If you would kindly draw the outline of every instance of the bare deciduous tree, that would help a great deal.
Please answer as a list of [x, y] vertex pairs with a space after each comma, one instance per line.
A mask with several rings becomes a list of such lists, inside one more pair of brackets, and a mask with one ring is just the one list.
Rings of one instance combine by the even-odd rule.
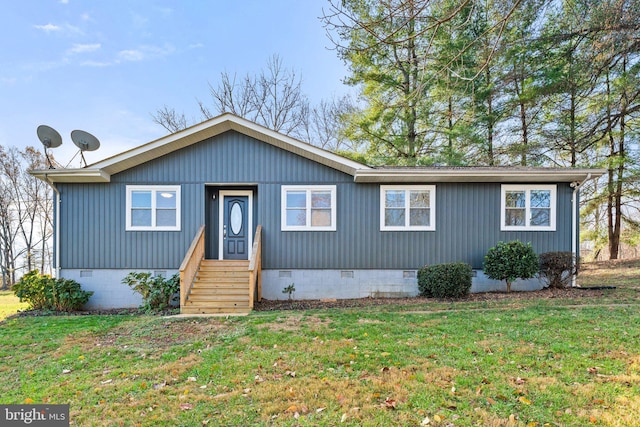
[[15, 283], [17, 271], [27, 272], [33, 270], [38, 265], [43, 273], [51, 265], [49, 243], [52, 232], [52, 208], [51, 191], [45, 183], [28, 174], [28, 170], [46, 168], [45, 155], [30, 146], [21, 151], [14, 147], [7, 149], [0, 147], [0, 268], [2, 272], [2, 284], [4, 289]]
[[[354, 110], [352, 99], [347, 96], [321, 101], [319, 105], [311, 107], [307, 98], [302, 91], [302, 78], [292, 69], [287, 69], [278, 55], [273, 55], [268, 60], [265, 68], [256, 75], [247, 74], [243, 77], [227, 72], [222, 72], [217, 86], [209, 83], [209, 92], [212, 102], [211, 106], [198, 98], [198, 105], [201, 119], [206, 120], [223, 113], [231, 113], [287, 135], [297, 138], [329, 150], [340, 150], [353, 148], [341, 131], [343, 122], [342, 117]], [[173, 107], [164, 106], [152, 114], [153, 121], [173, 133], [184, 129], [190, 124], [184, 113], [179, 113]]]

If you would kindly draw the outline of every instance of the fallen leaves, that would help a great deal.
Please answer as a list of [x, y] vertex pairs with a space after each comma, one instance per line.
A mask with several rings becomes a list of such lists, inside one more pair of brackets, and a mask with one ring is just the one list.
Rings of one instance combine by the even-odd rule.
[[191, 410], [194, 408], [193, 404], [189, 403], [181, 403], [179, 406], [181, 410], [185, 411], [187, 410]]
[[531, 405], [532, 403], [529, 399], [524, 396], [520, 396], [519, 398], [518, 396], [518, 401], [526, 405]]
[[396, 400], [390, 398], [386, 398], [384, 402], [384, 404], [385, 408], [390, 409], [395, 409], [397, 408], [397, 404]]

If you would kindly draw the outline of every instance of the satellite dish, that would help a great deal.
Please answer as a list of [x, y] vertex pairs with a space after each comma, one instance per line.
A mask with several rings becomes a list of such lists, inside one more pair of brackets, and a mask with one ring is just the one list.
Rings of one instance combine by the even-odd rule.
[[75, 130], [71, 132], [71, 137], [74, 144], [80, 149], [81, 161], [86, 167], [86, 161], [83, 154], [84, 151], [93, 151], [98, 149], [100, 145], [99, 141], [96, 137], [89, 133], [81, 130]]
[[40, 125], [37, 129], [37, 133], [38, 137], [46, 149], [47, 148], [56, 148], [62, 144], [62, 139], [59, 133], [54, 129], [46, 125]]
[[56, 130], [49, 126], [45, 125], [40, 125], [37, 129], [37, 134], [39, 139], [45, 148], [45, 155], [49, 164], [50, 169], [54, 168], [53, 164], [51, 160], [48, 155], [47, 149], [59, 147], [62, 143], [62, 139], [60, 135]]
[[71, 132], [71, 137], [75, 145], [82, 151], [93, 151], [98, 149], [100, 145], [99, 141], [96, 137], [89, 133], [81, 130], [75, 130]]

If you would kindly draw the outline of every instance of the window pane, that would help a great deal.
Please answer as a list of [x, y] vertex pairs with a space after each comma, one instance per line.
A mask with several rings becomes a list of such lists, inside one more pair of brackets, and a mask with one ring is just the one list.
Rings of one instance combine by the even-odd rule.
[[394, 208], [404, 208], [405, 204], [405, 190], [385, 190], [385, 207]]
[[151, 213], [151, 209], [132, 209], [131, 214], [131, 226], [146, 226], [150, 227], [152, 225], [151, 220], [152, 218]]
[[507, 191], [505, 195], [505, 199], [506, 207], [510, 207], [523, 208], [525, 207], [526, 199], [524, 191]]
[[331, 208], [331, 193], [327, 191], [328, 192], [311, 192], [311, 208]]
[[385, 226], [396, 226], [405, 227], [405, 209], [385, 209]]
[[327, 226], [331, 226], [331, 209], [313, 209], [311, 212], [311, 226], [316, 226], [320, 227]]
[[286, 226], [306, 226], [306, 210], [302, 209], [288, 209], [286, 213]]
[[522, 226], [526, 225], [525, 220], [526, 209], [506, 209], [505, 216], [505, 226]]
[[161, 227], [168, 227], [168, 226], [172, 227], [176, 226], [176, 211], [172, 209], [162, 209], [156, 211], [156, 226]]
[[534, 208], [538, 207], [545, 208], [549, 208], [551, 205], [551, 192], [547, 190], [531, 190], [531, 207]]
[[410, 208], [430, 208], [430, 195], [429, 191], [410, 191]]
[[531, 219], [530, 226], [550, 226], [550, 209], [537, 208], [535, 209], [531, 209]]
[[306, 192], [302, 191], [303, 192], [293, 191], [288, 191], [286, 197], [286, 208], [306, 208]]
[[410, 209], [410, 226], [430, 226], [430, 209], [425, 209], [421, 208], [419, 209]]
[[176, 209], [176, 191], [160, 191], [156, 193], [156, 208], [169, 208]]
[[134, 208], [151, 208], [151, 191], [131, 191], [131, 206]]

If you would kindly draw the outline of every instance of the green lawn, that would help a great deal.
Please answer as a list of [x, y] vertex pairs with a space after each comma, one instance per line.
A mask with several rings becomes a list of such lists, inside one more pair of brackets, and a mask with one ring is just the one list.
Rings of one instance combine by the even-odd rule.
[[606, 263], [584, 273], [583, 284], [615, 284], [619, 288], [572, 300], [503, 300], [495, 302], [434, 303], [427, 306], [388, 306], [365, 308], [254, 313], [241, 318], [173, 319], [148, 316], [63, 316], [10, 318], [0, 325], [0, 403], [70, 403], [72, 425], [157, 426], [245, 425], [312, 426], [318, 425], [543, 426], [634, 426], [640, 417], [640, 266], [619, 263], [612, 269]]
[[18, 298], [14, 295], [12, 291], [0, 291], [0, 321], [11, 315], [16, 314], [19, 310], [23, 310], [27, 308], [27, 303], [21, 303]]

